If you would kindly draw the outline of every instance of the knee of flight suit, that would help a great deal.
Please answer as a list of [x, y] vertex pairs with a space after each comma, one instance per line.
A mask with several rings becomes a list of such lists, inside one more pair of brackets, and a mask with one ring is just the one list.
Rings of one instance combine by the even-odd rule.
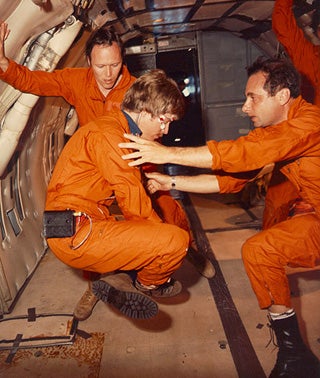
[[251, 266], [253, 270], [255, 266], [260, 268], [263, 267], [265, 268], [269, 266], [274, 264], [278, 259], [278, 255], [274, 249], [273, 244], [272, 236], [268, 235], [268, 231], [262, 231], [253, 236], [246, 240], [242, 247], [242, 259], [244, 263], [245, 267]]
[[171, 240], [167, 248], [174, 254], [176, 258], [180, 256], [182, 260], [186, 255], [190, 240], [190, 236], [188, 232], [180, 228], [176, 227], [175, 226], [176, 231], [175, 232], [172, 236]]
[[255, 262], [256, 260], [254, 244], [252, 238], [250, 238], [246, 240], [242, 246], [241, 252], [242, 256], [242, 259], [245, 264], [247, 263], [250, 264]]
[[172, 235], [168, 235], [170, 240], [166, 243], [168, 244], [159, 247], [152, 262], [143, 267], [138, 273], [137, 277], [140, 283], [147, 285], [160, 285], [167, 281], [170, 276], [180, 267], [187, 252], [189, 241], [188, 233], [182, 229], [172, 226], [175, 231]]

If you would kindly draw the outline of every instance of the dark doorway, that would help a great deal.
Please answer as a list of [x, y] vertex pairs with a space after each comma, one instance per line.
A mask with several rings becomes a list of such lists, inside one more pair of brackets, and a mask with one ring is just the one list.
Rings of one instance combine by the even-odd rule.
[[202, 123], [200, 89], [199, 83], [198, 62], [197, 52], [195, 48], [190, 48], [181, 50], [167, 51], [159, 51], [154, 54], [138, 54], [126, 55], [126, 63], [130, 72], [134, 75], [138, 77], [148, 70], [156, 68], [162, 69], [172, 78], [177, 82], [185, 98], [186, 104], [186, 112], [184, 118], [177, 121], [172, 122], [168, 134], [163, 137], [162, 143], [169, 146], [195, 146], [205, 144], [205, 135]]
[[157, 68], [161, 68], [171, 77], [177, 82], [185, 98], [186, 104], [186, 109], [185, 116], [180, 120], [172, 122], [168, 134], [162, 137], [162, 143], [169, 146], [192, 146], [203, 145], [205, 142], [204, 130], [202, 125], [201, 112], [201, 105], [199, 81], [197, 52], [195, 48], [188, 48], [175, 51], [165, 51], [157, 53], [156, 62]]

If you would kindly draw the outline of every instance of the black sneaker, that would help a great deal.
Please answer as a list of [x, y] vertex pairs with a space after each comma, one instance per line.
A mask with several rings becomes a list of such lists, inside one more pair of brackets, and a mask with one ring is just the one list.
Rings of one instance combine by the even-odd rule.
[[158, 306], [150, 297], [142, 293], [135, 288], [130, 277], [124, 273], [110, 275], [92, 283], [92, 292], [96, 297], [106, 303], [110, 303], [126, 316], [137, 319], [148, 319], [155, 316], [158, 312]]
[[137, 279], [135, 282], [135, 287], [140, 291], [150, 296], [157, 297], [172, 297], [178, 295], [182, 290], [182, 284], [178, 281], [172, 278], [168, 278], [170, 279], [165, 283], [157, 286], [155, 285], [148, 286], [141, 284]]

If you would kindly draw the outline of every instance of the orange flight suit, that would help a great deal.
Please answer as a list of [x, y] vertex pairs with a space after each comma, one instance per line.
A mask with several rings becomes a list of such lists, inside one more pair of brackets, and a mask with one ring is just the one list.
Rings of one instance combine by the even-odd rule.
[[[306, 102], [300, 95], [293, 103], [288, 113], [288, 119], [276, 125], [263, 128], [256, 128], [246, 136], [241, 137], [234, 141], [208, 141], [208, 146], [213, 156], [212, 163], [212, 169], [216, 171], [222, 170], [230, 175], [218, 176], [221, 193], [234, 192], [241, 190], [248, 180], [244, 176], [239, 178], [239, 172], [254, 171], [272, 163], [288, 179], [292, 186], [292, 190], [283, 189], [282, 185], [276, 185], [274, 190], [278, 192], [279, 202], [271, 204], [266, 201], [265, 212], [268, 218], [268, 227], [247, 240], [242, 247], [242, 256], [248, 276], [261, 308], [267, 308], [273, 304], [285, 305], [290, 308], [290, 293], [288, 281], [285, 270], [285, 266], [313, 267], [320, 261], [320, 114], [320, 108]], [[310, 205], [310, 212], [289, 216], [289, 209], [297, 196]]]
[[40, 96], [61, 96], [70, 104], [74, 107], [77, 113], [80, 126], [84, 125], [96, 118], [104, 115], [114, 108], [120, 108], [120, 105], [126, 92], [136, 79], [135, 77], [131, 76], [125, 64], [122, 69], [122, 76], [117, 86], [110, 91], [106, 97], [102, 94], [97, 85], [92, 68], [66, 68], [52, 72], [40, 71], [31, 71], [26, 67], [18, 64], [11, 59], [8, 68], [4, 73], [0, 68], [0, 79], [6, 82], [18, 90]]
[[[181, 264], [187, 250], [189, 241], [188, 233], [179, 227], [162, 222], [152, 207], [151, 201], [142, 184], [140, 169], [133, 167], [129, 167], [127, 162], [121, 158], [123, 151], [117, 145], [124, 140], [123, 134], [130, 131], [123, 112], [119, 110], [111, 112], [106, 116], [98, 118], [80, 129], [73, 135], [64, 148], [58, 160], [48, 187], [46, 206], [46, 210], [56, 210], [69, 209], [85, 213], [91, 218], [92, 224], [86, 219], [81, 218], [74, 237], [48, 239], [48, 244], [55, 255], [66, 264], [75, 268], [102, 273], [118, 270], [136, 270], [140, 282], [147, 285], [153, 284], [158, 285], [164, 283]], [[115, 197], [125, 220], [119, 222], [110, 214], [108, 207], [113, 201], [112, 195]]]
[[[22, 92], [26, 92], [41, 96], [61, 96], [76, 109], [80, 126], [85, 124], [93, 120], [98, 117], [108, 114], [109, 111], [115, 108], [120, 108], [120, 105], [126, 92], [136, 79], [134, 76], [131, 76], [126, 66], [123, 66], [122, 77], [117, 86], [110, 91], [106, 97], [103, 96], [98, 87], [91, 68], [65, 68], [61, 70], [56, 70], [51, 73], [43, 71], [33, 71], [10, 60], [9, 66], [5, 74], [0, 70], [0, 79], [6, 82]], [[176, 201], [168, 194], [162, 193], [162, 196], [157, 195], [154, 201], [161, 210], [164, 219], [167, 223], [176, 224], [180, 227], [186, 229], [188, 222], [186, 215], [180, 204]]]
[[[104, 97], [98, 87], [91, 68], [66, 68], [52, 72], [38, 71], [32, 71], [10, 59], [8, 68], [4, 74], [0, 68], [0, 79], [6, 82], [22, 92], [26, 92], [41, 96], [61, 96], [69, 103], [74, 106], [77, 113], [80, 126], [84, 125], [98, 117], [108, 114], [112, 109], [119, 108], [124, 96], [126, 92], [136, 79], [133, 75], [132, 77], [124, 64], [122, 71], [122, 77], [119, 83]], [[176, 201], [168, 194], [163, 193], [163, 196], [156, 196], [154, 203], [161, 211], [163, 215], [162, 219], [167, 223], [174, 224], [187, 230], [191, 234], [186, 214], [178, 202]], [[85, 276], [90, 276], [90, 274], [85, 274]]]
[[320, 46], [315, 45], [306, 38], [302, 29], [298, 26], [292, 10], [293, 0], [276, 0], [275, 3], [272, 18], [272, 26], [278, 40], [285, 48], [293, 63], [297, 70], [307, 78], [315, 90], [314, 104], [320, 106]]

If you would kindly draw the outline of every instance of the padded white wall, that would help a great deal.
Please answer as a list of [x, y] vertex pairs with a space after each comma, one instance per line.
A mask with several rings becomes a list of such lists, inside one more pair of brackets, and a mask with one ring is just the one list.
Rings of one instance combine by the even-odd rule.
[[[49, 179], [55, 162], [64, 144], [64, 129], [70, 106], [59, 98], [41, 98], [36, 104], [30, 114], [27, 124], [22, 126], [23, 131], [18, 144], [0, 179], [0, 315], [9, 312], [18, 298], [19, 294], [38, 265], [46, 250], [46, 242], [42, 235], [42, 215], [44, 207], [46, 188]], [[1, 18], [8, 22], [11, 32], [6, 44], [6, 52], [9, 57], [19, 62], [23, 62], [30, 41], [42, 33], [61, 23], [73, 13], [73, 6], [69, 0], [50, 0], [51, 6], [50, 10], [45, 11], [30, 0], [12, 1], [0, 0]], [[3, 131], [6, 124], [6, 118], [7, 112], [22, 94], [0, 81], [0, 115], [1, 123], [0, 138], [4, 137]], [[10, 143], [1, 143], [2, 149]], [[18, 126], [20, 120], [18, 116], [15, 122]]]

